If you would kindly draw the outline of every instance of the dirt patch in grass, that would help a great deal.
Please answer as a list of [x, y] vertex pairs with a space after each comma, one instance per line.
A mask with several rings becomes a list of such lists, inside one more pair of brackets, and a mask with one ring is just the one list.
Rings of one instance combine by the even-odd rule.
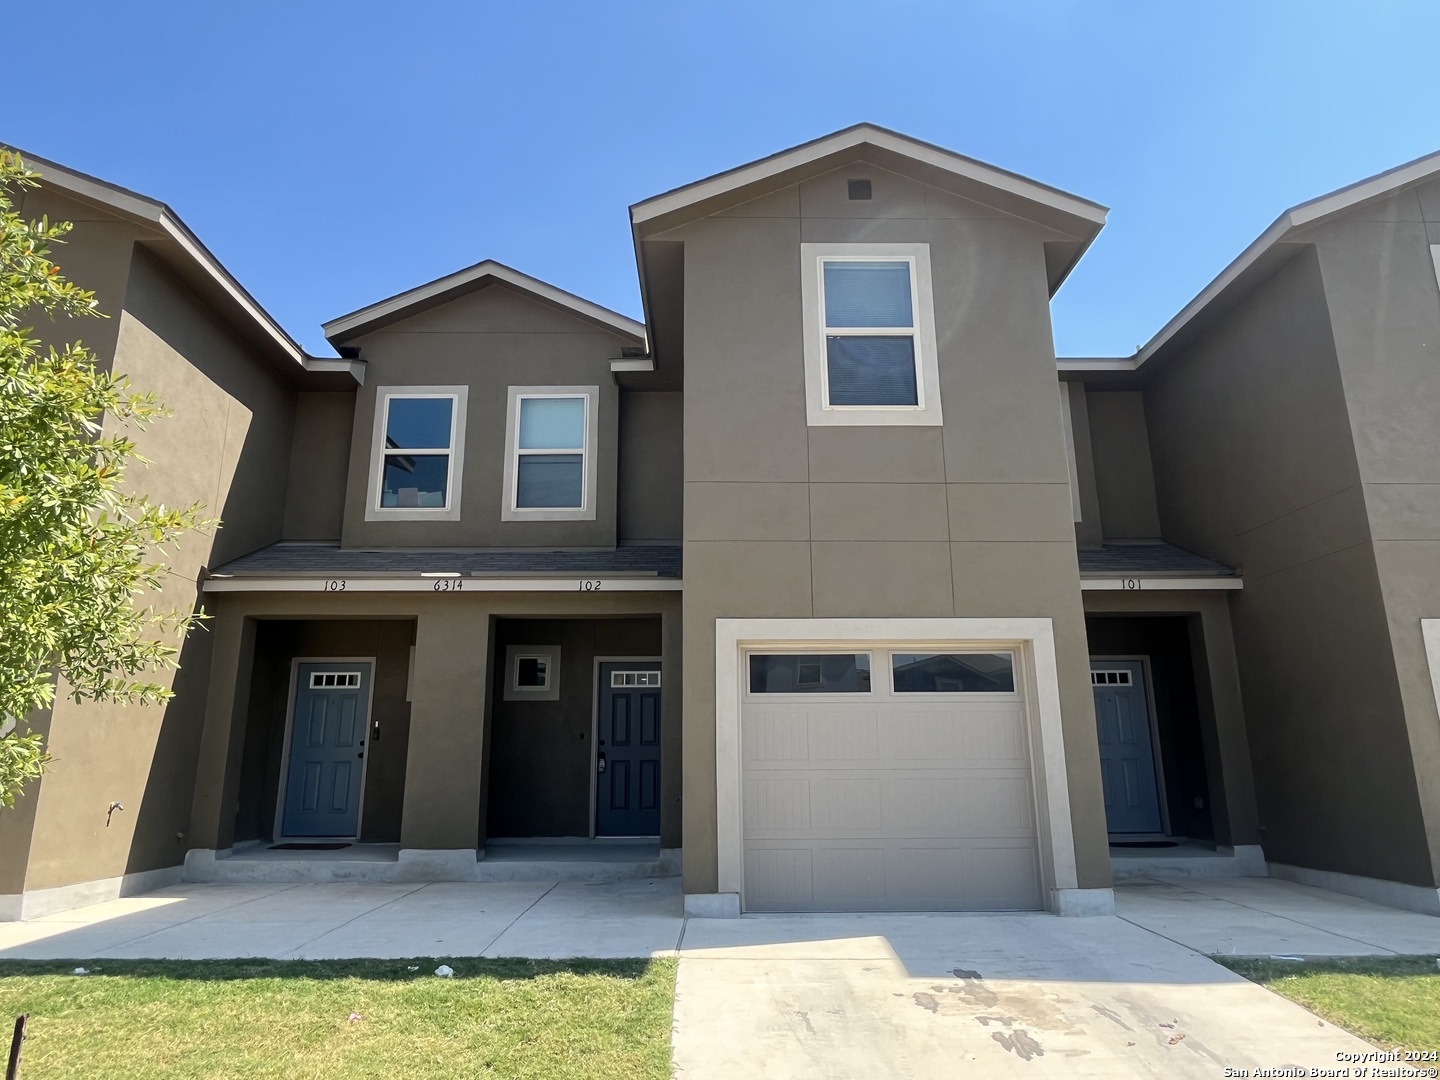
[[1308, 961], [1256, 960], [1216, 956], [1219, 963], [1305, 1007], [1325, 1019], [1384, 1049], [1440, 1050], [1440, 969], [1434, 956], [1340, 959]]
[[[22, 1078], [268, 1078], [331, 1080], [356, 1077], [626, 1078], [663, 1080], [670, 1076], [670, 1034], [676, 964], [675, 960], [577, 961], [418, 959], [394, 961], [83, 961], [41, 962], [0, 961], [0, 1015], [31, 1014]], [[452, 979], [432, 974], [442, 962], [455, 970]], [[90, 973], [71, 974], [80, 965]]]

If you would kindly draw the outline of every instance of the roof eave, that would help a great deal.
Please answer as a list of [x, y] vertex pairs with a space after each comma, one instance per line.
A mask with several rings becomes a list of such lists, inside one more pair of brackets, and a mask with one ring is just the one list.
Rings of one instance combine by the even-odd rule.
[[409, 312], [442, 303], [449, 295], [471, 287], [481, 287], [488, 279], [516, 288], [643, 345], [646, 341], [646, 329], [642, 323], [493, 260], [486, 260], [321, 324], [326, 338], [335, 344], [350, 341], [372, 329], [395, 322]]

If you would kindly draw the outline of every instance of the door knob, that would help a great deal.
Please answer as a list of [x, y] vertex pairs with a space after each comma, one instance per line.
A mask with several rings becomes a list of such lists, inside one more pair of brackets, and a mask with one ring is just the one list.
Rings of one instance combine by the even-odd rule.
[[597, 764], [597, 771], [603, 774], [606, 770], [606, 758], [603, 752], [598, 755]]

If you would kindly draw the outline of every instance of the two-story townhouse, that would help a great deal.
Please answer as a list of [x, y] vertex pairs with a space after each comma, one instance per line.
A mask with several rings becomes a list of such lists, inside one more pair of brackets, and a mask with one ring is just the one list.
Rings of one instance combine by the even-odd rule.
[[[325, 324], [340, 359], [306, 358], [189, 238], [170, 257], [194, 304], [254, 353], [180, 349], [170, 368], [117, 341], [114, 361], [176, 405], [180, 442], [146, 447], [177, 498], [202, 498], [227, 520], [215, 544], [184, 565], [213, 616], [202, 646], [190, 643], [167, 710], [115, 717], [73, 707], [52, 774], [0, 821], [0, 853], [53, 849], [46, 871], [6, 877], [14, 915], [176, 880], [452, 880], [676, 872], [694, 915], [774, 910], [1112, 910], [1111, 877], [1153, 871], [1288, 873], [1422, 909], [1437, 908], [1434, 655], [1431, 491], [1435, 392], [1426, 364], [1440, 293], [1426, 247], [1433, 159], [1289, 215], [1134, 358], [1056, 361], [1047, 303], [1104, 224], [1097, 204], [886, 130], [863, 124], [632, 206], [644, 325], [490, 261]], [[79, 281], [133, 197], [46, 163], [47, 196], [80, 224], [67, 267]], [[235, 391], [252, 366], [266, 371], [274, 401]], [[111, 798], [130, 806], [126, 834], [101, 832]], [[170, 733], [175, 753], [126, 731], [141, 720]], [[101, 294], [128, 318], [136, 283]], [[141, 200], [176, 235], [174, 214]]]

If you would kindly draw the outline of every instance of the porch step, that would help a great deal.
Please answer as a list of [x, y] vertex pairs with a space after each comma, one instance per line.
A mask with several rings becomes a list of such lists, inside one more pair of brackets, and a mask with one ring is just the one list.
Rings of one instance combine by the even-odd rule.
[[1139, 849], [1111, 848], [1112, 877], [1116, 882], [1151, 877], [1269, 877], [1269, 872], [1262, 848], [1256, 844], [1226, 848], [1210, 849], [1198, 846], [1183, 845], [1175, 848]]
[[226, 853], [195, 849], [187, 853], [183, 874], [184, 882], [231, 884], [286, 884], [448, 882], [615, 882], [679, 876], [682, 855], [679, 849], [660, 849], [656, 846], [614, 847], [535, 845], [492, 846], [487, 852], [401, 850], [397, 845], [363, 844], [332, 851], [274, 850], [255, 845]]

